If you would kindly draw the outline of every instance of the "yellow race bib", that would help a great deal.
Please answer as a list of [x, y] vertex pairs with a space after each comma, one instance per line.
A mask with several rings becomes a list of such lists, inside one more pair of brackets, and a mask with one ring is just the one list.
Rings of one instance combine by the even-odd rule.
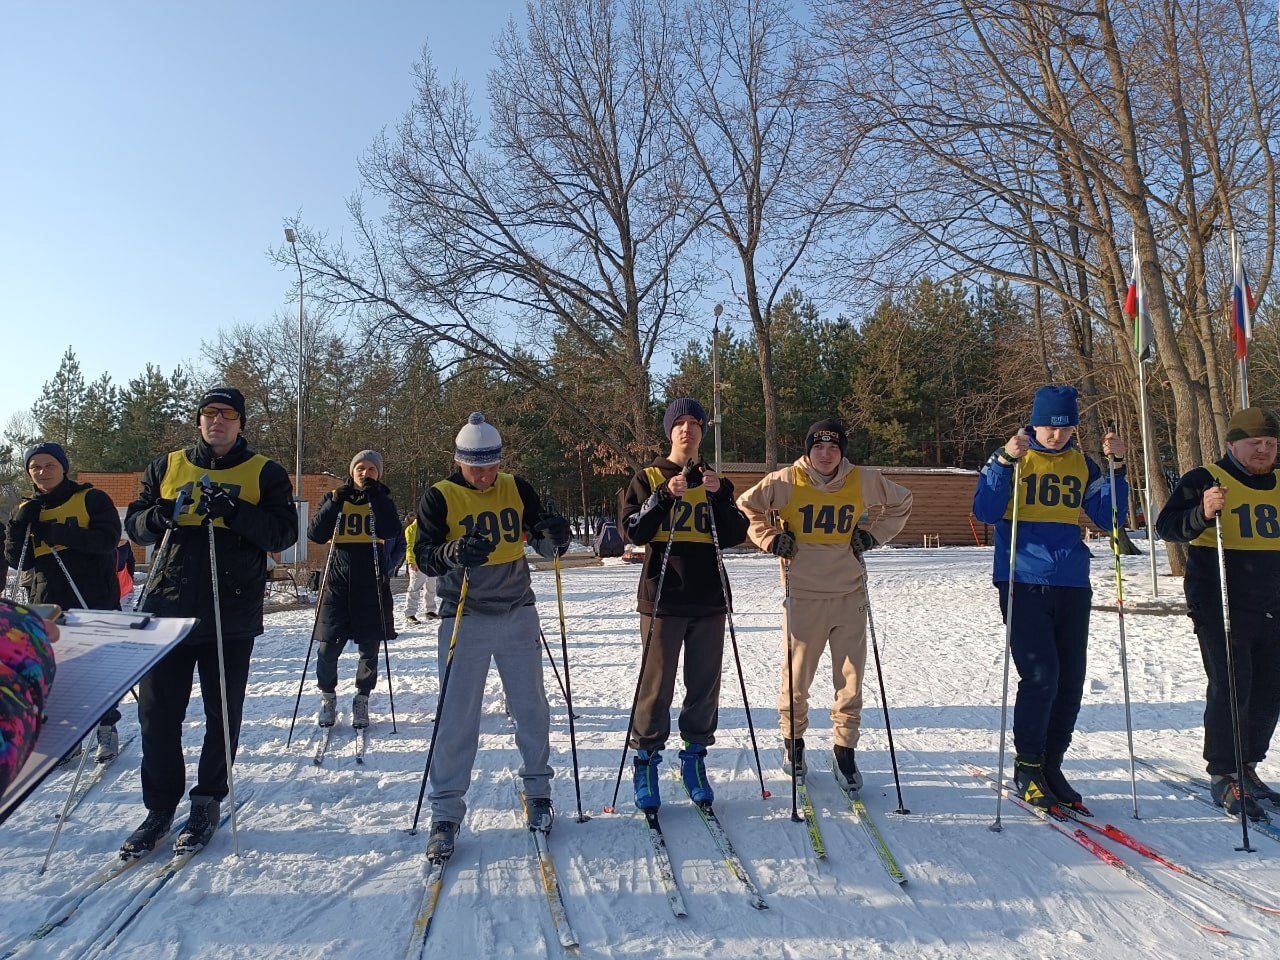
[[[342, 504], [342, 508], [336, 523], [332, 540], [336, 544], [369, 544], [373, 538], [374, 522], [370, 503], [356, 504], [348, 502]], [[383, 543], [385, 538], [377, 537], [377, 543]]]
[[1018, 489], [1014, 490], [1005, 513], [1005, 519], [1012, 519], [1013, 496], [1020, 497], [1019, 520], [1060, 523], [1078, 525], [1080, 521], [1079, 515], [1088, 483], [1088, 465], [1085, 455], [1077, 448], [1073, 447], [1063, 452], [1051, 454], [1032, 449], [1023, 457]]
[[[678, 542], [711, 543], [709, 506], [705, 486], [700, 486], [688, 488], [683, 497], [676, 500], [662, 522], [663, 540], [668, 536]], [[652, 491], [664, 486], [668, 481], [659, 468], [649, 467], [644, 470]], [[674, 524], [674, 535], [670, 532]]]
[[[1280, 550], [1280, 482], [1272, 490], [1257, 490], [1247, 486], [1216, 464], [1210, 464], [1205, 467], [1225, 489], [1226, 502], [1218, 517], [1222, 527], [1223, 544], [1226, 549], [1239, 550]], [[1217, 533], [1212, 525], [1191, 542], [1195, 545], [1217, 549]]]
[[799, 466], [792, 465], [792, 491], [789, 501], [779, 512], [787, 528], [799, 542], [823, 544], [848, 544], [855, 526], [866, 509], [862, 496], [861, 475], [857, 467], [848, 472], [840, 489], [832, 491], [821, 491], [813, 486], [807, 472]]
[[[160, 496], [165, 499], [176, 500], [180, 492], [185, 492], [186, 500], [178, 518], [179, 526], [196, 526], [204, 522], [204, 511], [198, 508], [205, 494], [197, 482], [207, 474], [211, 485], [222, 488], [237, 499], [256, 504], [261, 500], [260, 482], [261, 472], [269, 460], [257, 453], [241, 464], [225, 469], [209, 469], [193, 465], [182, 449], [169, 453], [165, 474], [160, 485]], [[214, 527], [227, 527], [223, 519], [214, 519]]]
[[446, 500], [448, 525], [446, 539], [453, 540], [475, 532], [489, 539], [496, 546], [484, 565], [509, 563], [523, 557], [523, 504], [513, 474], [499, 472], [494, 484], [487, 490], [481, 491], [446, 480], [434, 484], [434, 488], [440, 491]]
[[[86, 503], [87, 489], [74, 494], [60, 506], [43, 508], [40, 513], [40, 521], [64, 523], [87, 530], [89, 523], [89, 516]], [[34, 555], [38, 557], [48, 555], [55, 549], [60, 551], [67, 548], [63, 545], [53, 548], [39, 539], [35, 544]]]

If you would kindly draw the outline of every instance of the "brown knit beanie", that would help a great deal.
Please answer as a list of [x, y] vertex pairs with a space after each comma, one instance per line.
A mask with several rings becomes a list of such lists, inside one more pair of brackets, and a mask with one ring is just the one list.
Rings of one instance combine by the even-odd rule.
[[1236, 412], [1229, 420], [1226, 438], [1228, 443], [1244, 439], [1261, 437], [1280, 438], [1280, 424], [1273, 415], [1259, 407], [1251, 406]]

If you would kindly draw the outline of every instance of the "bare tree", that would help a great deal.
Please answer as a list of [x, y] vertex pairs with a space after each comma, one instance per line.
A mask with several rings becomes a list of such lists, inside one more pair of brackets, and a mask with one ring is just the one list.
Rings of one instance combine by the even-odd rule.
[[[489, 78], [490, 128], [485, 136], [461, 81], [442, 82], [426, 51], [418, 70], [417, 99], [395, 131], [378, 139], [361, 164], [366, 190], [387, 212], [376, 220], [357, 197], [350, 205], [357, 238], [353, 252], [312, 232], [299, 231], [311, 280], [332, 303], [351, 306], [379, 329], [408, 324], [433, 338], [441, 356], [477, 356], [518, 380], [554, 408], [573, 415], [618, 457], [634, 463], [652, 431], [650, 366], [671, 321], [678, 321], [699, 275], [682, 256], [699, 223], [689, 216], [683, 154], [662, 104], [670, 99], [672, 41], [669, 5], [641, 0], [546, 0], [529, 6], [525, 33], [510, 24], [495, 45], [497, 63]], [[545, 376], [554, 337], [563, 332], [577, 339], [591, 362], [606, 370], [615, 388], [608, 412], [578, 410], [573, 390]]]
[[673, 115], [702, 184], [694, 196], [696, 217], [706, 212], [707, 223], [737, 261], [731, 284], [754, 329], [764, 403], [765, 461], [770, 470], [778, 463], [777, 392], [774, 385], [771, 328], [775, 303], [796, 280], [812, 247], [837, 218], [839, 195], [855, 155], [854, 144], [830, 136], [815, 88], [821, 81], [821, 63], [792, 14], [791, 5], [780, 0], [691, 0], [685, 11], [678, 74], [684, 79], [674, 92]]

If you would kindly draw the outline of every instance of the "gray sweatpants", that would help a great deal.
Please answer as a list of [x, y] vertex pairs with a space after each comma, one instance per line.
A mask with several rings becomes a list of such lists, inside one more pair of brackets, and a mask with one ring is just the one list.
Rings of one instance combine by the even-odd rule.
[[[508, 710], [516, 726], [515, 742], [523, 761], [519, 772], [528, 798], [550, 798], [549, 706], [543, 686], [542, 652], [536, 608], [530, 604], [505, 615], [464, 614], [449, 673], [448, 686], [436, 729], [436, 742], [430, 775], [432, 819], [461, 823], [467, 810], [464, 796], [470, 784], [477, 751], [483, 698], [491, 660], [497, 664]], [[441, 620], [438, 637], [442, 678], [455, 621], [452, 616]]]

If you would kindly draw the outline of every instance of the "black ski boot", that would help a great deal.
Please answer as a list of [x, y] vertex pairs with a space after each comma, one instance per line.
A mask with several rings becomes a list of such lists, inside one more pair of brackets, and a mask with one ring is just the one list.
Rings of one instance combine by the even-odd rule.
[[1211, 792], [1214, 803], [1224, 809], [1229, 816], [1239, 817], [1242, 800], [1245, 814], [1252, 821], [1269, 821], [1268, 815], [1249, 792], [1240, 789], [1235, 777], [1219, 775], [1212, 775]]
[[151, 851], [168, 832], [172, 824], [175, 813], [174, 808], [165, 810], [150, 810], [143, 822], [122, 844], [120, 855], [121, 859], [126, 860], [138, 858]]
[[784, 748], [782, 767], [784, 773], [790, 776], [794, 770], [795, 775], [798, 779], [803, 780], [807, 771], [805, 759], [805, 742], [803, 738], [798, 738], [794, 740], [784, 738], [783, 742]]
[[432, 825], [425, 853], [428, 861], [447, 861], [454, 853], [456, 837], [459, 829], [459, 824], [448, 821], [436, 821]]
[[209, 842], [218, 825], [220, 814], [220, 801], [211, 797], [192, 797], [189, 819], [180, 832], [174, 844], [175, 853], [181, 853], [200, 849]]
[[836, 744], [833, 748], [833, 774], [838, 785], [847, 793], [853, 793], [859, 791], [863, 784], [863, 777], [857, 766], [854, 748]]
[[1255, 765], [1250, 764], [1245, 767], [1245, 779], [1247, 792], [1260, 801], [1267, 801], [1276, 806], [1280, 806], [1280, 793], [1272, 788], [1262, 780], [1257, 773]]
[[1083, 802], [1082, 795], [1070, 785], [1063, 773], [1061, 767], [1064, 754], [1058, 753], [1046, 754], [1042, 768], [1043, 778], [1045, 783], [1060, 805], [1074, 809], [1087, 815], [1091, 815]]
[[1047, 808], [1058, 803], [1059, 799], [1055, 794], [1046, 781], [1043, 766], [1043, 757], [1039, 755], [1017, 755], [1015, 762], [1015, 780], [1019, 797], [1025, 802], [1036, 807]]

